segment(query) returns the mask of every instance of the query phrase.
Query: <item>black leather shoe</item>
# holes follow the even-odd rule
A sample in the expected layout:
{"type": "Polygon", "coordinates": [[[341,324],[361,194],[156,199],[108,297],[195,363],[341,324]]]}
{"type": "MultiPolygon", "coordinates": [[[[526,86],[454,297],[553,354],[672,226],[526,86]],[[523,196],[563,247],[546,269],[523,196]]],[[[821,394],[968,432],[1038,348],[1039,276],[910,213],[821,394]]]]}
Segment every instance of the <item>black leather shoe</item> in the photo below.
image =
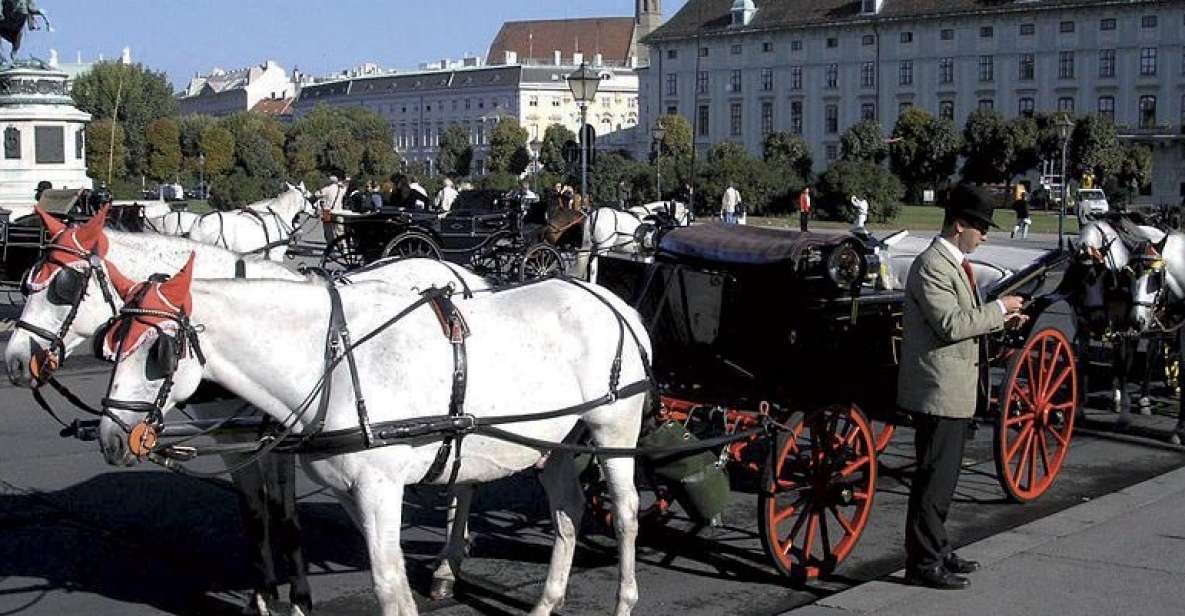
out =
{"type": "Polygon", "coordinates": [[[970,580],[949,571],[942,565],[933,568],[907,571],[905,578],[906,583],[911,585],[946,590],[965,589],[970,586],[970,580]]]}
{"type": "Polygon", "coordinates": [[[959,557],[956,554],[952,553],[946,557],[944,564],[945,568],[952,573],[961,574],[968,574],[980,569],[980,564],[976,561],[966,560],[959,557]]]}

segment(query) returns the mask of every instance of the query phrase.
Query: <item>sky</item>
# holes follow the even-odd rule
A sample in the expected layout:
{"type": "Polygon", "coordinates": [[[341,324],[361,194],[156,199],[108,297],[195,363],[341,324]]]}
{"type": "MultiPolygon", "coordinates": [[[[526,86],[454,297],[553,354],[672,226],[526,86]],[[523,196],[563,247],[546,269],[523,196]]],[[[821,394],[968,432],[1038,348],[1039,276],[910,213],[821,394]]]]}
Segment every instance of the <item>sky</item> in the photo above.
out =
{"type": "MultiPolygon", "coordinates": [[[[231,70],[273,59],[290,72],[294,67],[318,76],[373,61],[386,68],[414,68],[422,62],[484,54],[503,21],[633,15],[635,0],[45,0],[37,3],[50,19],[54,32],[27,32],[20,55],[48,59],[50,48],[56,49],[63,62],[74,62],[80,51],[84,61],[118,57],[124,46],[130,47],[133,60],[166,73],[176,88],[182,88],[196,72],[205,73],[215,66],[231,70]]],[[[662,4],[665,19],[674,14],[687,0],[664,0],[662,4]]]]}

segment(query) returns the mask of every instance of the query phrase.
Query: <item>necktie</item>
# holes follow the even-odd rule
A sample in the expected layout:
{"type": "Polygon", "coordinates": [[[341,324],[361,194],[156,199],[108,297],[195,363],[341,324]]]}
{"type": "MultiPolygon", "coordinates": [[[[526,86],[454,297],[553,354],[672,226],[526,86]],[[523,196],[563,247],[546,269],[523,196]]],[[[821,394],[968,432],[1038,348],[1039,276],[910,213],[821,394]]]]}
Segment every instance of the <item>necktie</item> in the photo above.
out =
{"type": "Polygon", "coordinates": [[[961,264],[969,282],[974,296],[978,299],[978,289],[976,283],[975,278],[971,264],[968,259],[964,259],[961,264]]]}

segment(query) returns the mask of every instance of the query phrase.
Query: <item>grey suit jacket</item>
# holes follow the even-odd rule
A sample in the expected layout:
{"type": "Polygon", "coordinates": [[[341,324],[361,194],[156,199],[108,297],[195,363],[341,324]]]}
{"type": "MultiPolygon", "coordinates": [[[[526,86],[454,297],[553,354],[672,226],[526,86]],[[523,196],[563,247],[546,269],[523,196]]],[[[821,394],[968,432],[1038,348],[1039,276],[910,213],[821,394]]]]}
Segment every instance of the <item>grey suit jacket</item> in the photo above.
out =
{"type": "Polygon", "coordinates": [[[906,285],[901,363],[898,379],[898,405],[905,410],[950,418],[968,418],[974,416],[979,382],[980,336],[1003,329],[1005,320],[1001,310],[994,302],[982,305],[963,268],[936,240],[912,263],[906,285]]]}

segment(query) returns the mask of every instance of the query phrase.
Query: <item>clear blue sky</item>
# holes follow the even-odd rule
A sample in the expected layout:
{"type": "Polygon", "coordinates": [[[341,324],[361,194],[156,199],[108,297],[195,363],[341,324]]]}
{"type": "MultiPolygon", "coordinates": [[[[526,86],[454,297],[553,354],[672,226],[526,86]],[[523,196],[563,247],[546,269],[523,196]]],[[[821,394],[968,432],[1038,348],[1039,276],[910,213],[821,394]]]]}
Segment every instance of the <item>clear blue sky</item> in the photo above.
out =
{"type": "MultiPolygon", "coordinates": [[[[423,61],[462,57],[466,53],[483,56],[502,22],[512,20],[633,15],[634,0],[304,0],[39,0],[55,31],[28,32],[21,53],[48,59],[50,48],[56,48],[62,60],[72,62],[80,50],[85,60],[117,57],[124,46],[130,46],[134,60],[167,73],[175,86],[182,87],[195,72],[206,72],[212,67],[237,68],[272,58],[290,71],[295,66],[315,76],[372,61],[386,67],[414,67],[423,61]]],[[[664,15],[669,18],[686,0],[663,0],[664,15]]]]}

